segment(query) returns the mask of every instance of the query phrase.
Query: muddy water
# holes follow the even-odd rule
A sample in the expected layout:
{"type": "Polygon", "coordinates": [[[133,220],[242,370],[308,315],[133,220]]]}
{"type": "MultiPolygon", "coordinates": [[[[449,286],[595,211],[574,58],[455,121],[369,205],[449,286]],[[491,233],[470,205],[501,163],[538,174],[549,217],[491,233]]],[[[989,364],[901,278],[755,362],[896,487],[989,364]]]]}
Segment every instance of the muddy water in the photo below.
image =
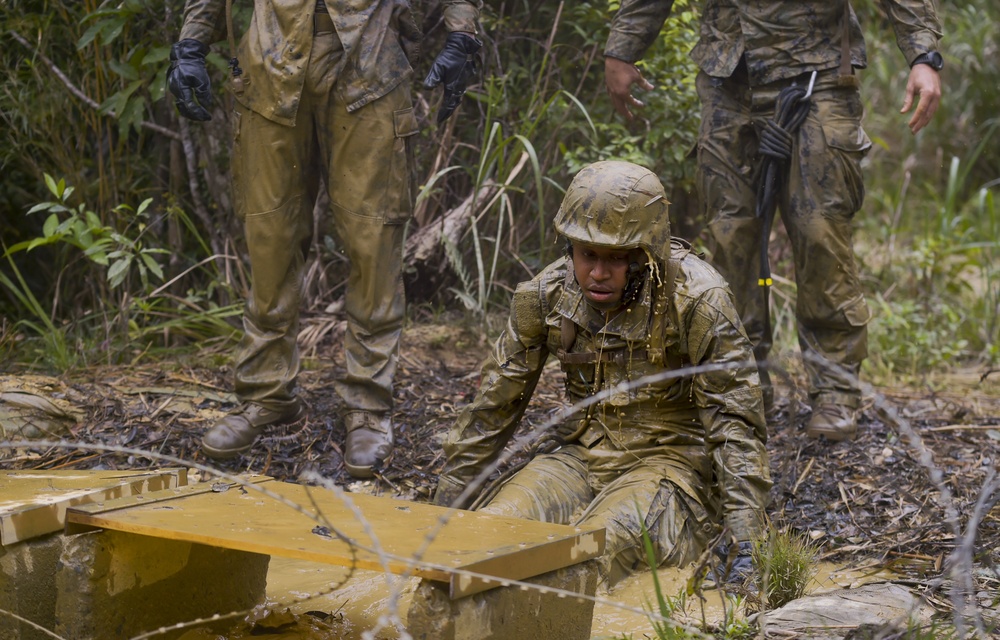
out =
{"type": "MultiPolygon", "coordinates": [[[[400,618],[404,620],[416,581],[392,576],[398,596],[391,598],[384,573],[357,570],[344,584],[347,572],[342,568],[295,560],[272,557],[267,589],[269,609],[279,611],[287,609],[308,623],[289,630],[289,637],[306,640],[335,637],[347,640],[361,640],[366,631],[381,628],[373,637],[378,640],[398,639],[401,634],[391,623],[390,604],[395,603],[400,618]],[[312,626],[317,611],[324,613],[322,628],[312,626]],[[330,628],[337,630],[331,637],[330,628]]],[[[627,633],[634,637],[652,636],[652,627],[645,613],[655,598],[652,576],[648,571],[626,579],[610,592],[599,592],[595,606],[592,633],[593,638],[620,638],[627,633]]],[[[807,591],[815,593],[888,579],[890,575],[858,568],[852,569],[823,563],[807,591]]],[[[720,622],[725,614],[717,591],[708,591],[704,603],[689,597],[684,616],[675,616],[696,625],[704,618],[708,622],[720,622]]],[[[677,569],[661,569],[658,573],[662,592],[672,598],[683,590],[690,573],[677,569]]],[[[250,637],[242,632],[235,631],[228,636],[229,640],[250,637]]]]}

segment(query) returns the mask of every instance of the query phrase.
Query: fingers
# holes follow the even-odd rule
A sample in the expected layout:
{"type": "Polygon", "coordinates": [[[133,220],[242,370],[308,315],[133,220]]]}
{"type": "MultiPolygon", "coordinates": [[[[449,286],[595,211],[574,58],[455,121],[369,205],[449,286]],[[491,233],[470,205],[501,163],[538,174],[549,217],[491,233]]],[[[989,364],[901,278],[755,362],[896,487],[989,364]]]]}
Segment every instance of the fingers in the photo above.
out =
{"type": "Polygon", "coordinates": [[[919,64],[912,68],[909,77],[901,113],[907,113],[913,105],[914,99],[917,99],[917,105],[911,118],[907,124],[914,135],[929,124],[940,104],[941,92],[939,73],[927,65],[919,64]]]}
{"type": "MultiPolygon", "coordinates": [[[[180,94],[175,102],[176,107],[182,116],[191,120],[204,122],[211,119],[211,114],[195,100],[193,92],[190,88],[185,88],[180,91],[180,94]]],[[[211,106],[211,99],[209,96],[208,105],[211,106]]],[[[198,96],[200,101],[205,101],[198,96]]]]}
{"type": "Polygon", "coordinates": [[[646,80],[634,64],[608,56],[605,60],[605,78],[607,91],[611,99],[613,109],[628,120],[632,120],[634,116],[631,108],[640,108],[644,106],[643,102],[634,97],[631,92],[633,85],[645,91],[653,89],[653,85],[646,80]]]}
{"type": "Polygon", "coordinates": [[[427,89],[432,89],[442,82],[442,70],[441,66],[436,61],[432,66],[424,81],[424,87],[427,89]]]}

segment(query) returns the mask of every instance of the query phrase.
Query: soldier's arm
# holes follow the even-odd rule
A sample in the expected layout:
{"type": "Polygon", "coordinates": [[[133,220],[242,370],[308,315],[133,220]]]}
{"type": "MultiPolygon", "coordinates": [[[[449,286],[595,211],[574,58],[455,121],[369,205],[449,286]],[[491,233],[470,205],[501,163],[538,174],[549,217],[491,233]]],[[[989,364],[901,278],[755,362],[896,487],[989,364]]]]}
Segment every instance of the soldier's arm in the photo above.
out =
{"type": "Polygon", "coordinates": [[[548,353],[545,343],[544,317],[541,308],[538,279],[519,285],[514,294],[507,326],[497,340],[491,354],[482,367],[480,387],[473,402],[462,410],[444,445],[446,461],[441,478],[453,488],[464,486],[495,461],[515,430],[529,403],[538,381],[548,353]]]}
{"type": "Polygon", "coordinates": [[[934,2],[930,0],[882,0],[882,5],[893,26],[897,44],[911,68],[900,113],[907,113],[916,101],[916,107],[908,123],[912,133],[916,133],[929,123],[940,103],[941,85],[938,71],[925,64],[912,65],[921,54],[938,51],[941,35],[941,25],[934,2]]]}
{"type": "Polygon", "coordinates": [[[707,452],[712,460],[719,488],[724,522],[738,541],[750,541],[760,533],[771,486],[768,460],[765,446],[766,434],[760,385],[750,342],[743,330],[727,289],[716,287],[705,291],[687,308],[681,321],[682,339],[686,344],[693,365],[714,365],[719,369],[696,374],[694,380],[695,398],[704,427],[707,452]]]}
{"type": "Polygon", "coordinates": [[[186,0],[183,23],[179,40],[193,39],[205,44],[211,44],[226,37],[225,14],[225,0],[186,0]]]}
{"type": "Polygon", "coordinates": [[[442,4],[445,27],[448,32],[464,32],[472,34],[477,33],[477,24],[482,5],[482,1],[462,0],[445,0],[442,4]]]}
{"type": "Polygon", "coordinates": [[[631,108],[644,106],[642,102],[633,96],[631,92],[634,85],[648,92],[654,86],[646,80],[634,63],[642,58],[659,33],[672,8],[673,0],[622,0],[620,8],[612,20],[610,34],[604,50],[606,87],[614,108],[619,114],[630,120],[634,117],[631,108]]]}

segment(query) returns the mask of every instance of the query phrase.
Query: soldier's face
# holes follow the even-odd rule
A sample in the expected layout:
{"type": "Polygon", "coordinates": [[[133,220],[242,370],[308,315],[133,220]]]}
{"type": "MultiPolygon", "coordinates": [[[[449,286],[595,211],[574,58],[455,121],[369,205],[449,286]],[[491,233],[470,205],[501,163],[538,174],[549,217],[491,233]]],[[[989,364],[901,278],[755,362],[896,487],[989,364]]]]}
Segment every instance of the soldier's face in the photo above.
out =
{"type": "Polygon", "coordinates": [[[624,292],[628,279],[630,258],[632,253],[630,250],[595,246],[574,241],[572,244],[574,273],[586,299],[594,307],[602,311],[614,311],[621,306],[624,292]]]}

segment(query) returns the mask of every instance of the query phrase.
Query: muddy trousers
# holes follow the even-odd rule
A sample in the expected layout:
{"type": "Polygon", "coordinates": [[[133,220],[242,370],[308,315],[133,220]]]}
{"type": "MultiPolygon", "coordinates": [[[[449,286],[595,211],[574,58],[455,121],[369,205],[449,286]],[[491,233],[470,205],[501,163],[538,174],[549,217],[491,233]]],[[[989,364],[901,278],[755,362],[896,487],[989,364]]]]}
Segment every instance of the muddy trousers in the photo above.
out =
{"type": "Polygon", "coordinates": [[[338,64],[343,53],[335,34],[315,36],[295,126],[279,125],[237,104],[235,113],[232,175],[235,210],[244,223],[253,284],[244,315],[244,335],[236,355],[235,390],[240,399],[277,407],[293,402],[300,361],[296,344],[304,264],[313,229],[313,209],[320,186],[325,186],[330,199],[333,229],[351,265],[344,299],[347,318],[345,345],[346,376],[335,385],[347,408],[383,411],[392,409],[392,387],[405,308],[402,280],[402,248],[405,224],[412,210],[407,139],[417,131],[408,84],[403,84],[382,97],[350,113],[336,92],[338,64]]]}
{"type": "MultiPolygon", "coordinates": [[[[852,245],[852,222],[865,197],[860,163],[871,144],[861,126],[862,106],[858,89],[835,86],[836,69],[818,74],[809,114],[795,139],[783,188],[778,194],[778,210],[791,242],[797,288],[796,314],[798,339],[809,381],[811,402],[831,401],[856,406],[860,395],[858,379],[861,363],[867,355],[867,325],[870,315],[860,283],[852,245]]],[[[755,175],[760,163],[759,135],[767,119],[773,118],[777,95],[791,80],[751,88],[744,65],[729,78],[714,78],[700,72],[696,82],[702,109],[698,148],[698,190],[712,239],[712,262],[731,285],[739,312],[760,363],[766,362],[773,342],[763,288],[758,285],[760,236],[763,222],[755,216],[755,175]]],[[[766,365],[760,367],[766,396],[772,393],[766,365]]],[[[804,85],[808,76],[794,80],[804,85]]]]}
{"type": "Polygon", "coordinates": [[[481,512],[574,526],[604,528],[607,536],[605,552],[600,561],[601,577],[609,587],[639,569],[648,567],[642,539],[642,523],[646,527],[653,545],[657,566],[683,566],[697,559],[709,542],[714,531],[705,508],[664,477],[655,464],[639,467],[622,474],[596,492],[591,485],[585,457],[586,448],[570,444],[551,454],[537,456],[523,469],[507,482],[481,512]]]}

